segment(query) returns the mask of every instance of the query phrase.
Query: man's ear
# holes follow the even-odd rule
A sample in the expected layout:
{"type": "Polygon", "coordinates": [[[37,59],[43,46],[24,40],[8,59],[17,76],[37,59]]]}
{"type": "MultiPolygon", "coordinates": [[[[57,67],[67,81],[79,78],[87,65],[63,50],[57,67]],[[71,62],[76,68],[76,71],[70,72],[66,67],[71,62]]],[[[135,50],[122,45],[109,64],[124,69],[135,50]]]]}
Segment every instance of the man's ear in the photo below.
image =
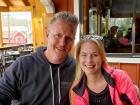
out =
{"type": "Polygon", "coordinates": [[[46,40],[47,40],[49,35],[49,31],[47,29],[46,34],[46,40]]]}
{"type": "Polygon", "coordinates": [[[49,33],[47,31],[46,34],[46,38],[48,38],[49,33]]]}
{"type": "Polygon", "coordinates": [[[49,33],[47,31],[46,34],[46,42],[48,39],[49,33]]]}
{"type": "Polygon", "coordinates": [[[46,36],[46,40],[48,38],[49,32],[48,28],[46,26],[45,28],[46,36]]]}

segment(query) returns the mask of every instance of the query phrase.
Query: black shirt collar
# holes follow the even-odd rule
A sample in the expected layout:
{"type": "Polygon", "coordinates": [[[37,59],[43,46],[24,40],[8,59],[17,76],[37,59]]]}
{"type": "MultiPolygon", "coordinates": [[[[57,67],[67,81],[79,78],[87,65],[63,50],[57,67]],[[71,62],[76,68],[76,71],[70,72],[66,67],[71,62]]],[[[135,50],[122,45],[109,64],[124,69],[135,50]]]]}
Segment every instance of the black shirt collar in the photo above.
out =
{"type": "MultiPolygon", "coordinates": [[[[81,80],[78,85],[73,88],[73,90],[76,94],[79,94],[80,96],[83,96],[86,85],[86,81],[87,79],[85,74],[83,76],[81,80]]],[[[115,82],[114,79],[111,77],[111,74],[109,74],[108,72],[106,72],[107,71],[102,68],[102,71],[104,77],[106,81],[110,86],[115,87],[115,82]]],[[[110,72],[113,73],[113,72],[110,72]]],[[[112,70],[113,71],[113,70],[112,70]]]]}

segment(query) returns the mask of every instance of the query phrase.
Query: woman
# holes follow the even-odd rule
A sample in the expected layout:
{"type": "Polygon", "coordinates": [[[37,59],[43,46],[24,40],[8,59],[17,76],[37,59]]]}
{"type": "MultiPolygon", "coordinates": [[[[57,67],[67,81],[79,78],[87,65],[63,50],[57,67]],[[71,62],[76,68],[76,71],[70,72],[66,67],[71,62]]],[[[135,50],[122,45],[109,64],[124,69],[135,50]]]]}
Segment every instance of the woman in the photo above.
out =
{"type": "Polygon", "coordinates": [[[120,70],[109,67],[107,62],[103,45],[101,41],[102,37],[98,36],[89,35],[85,35],[81,41],[77,44],[76,53],[77,64],[77,68],[75,80],[70,91],[70,99],[71,105],[140,105],[137,95],[136,89],[134,86],[132,81],[125,71],[120,70]]]}

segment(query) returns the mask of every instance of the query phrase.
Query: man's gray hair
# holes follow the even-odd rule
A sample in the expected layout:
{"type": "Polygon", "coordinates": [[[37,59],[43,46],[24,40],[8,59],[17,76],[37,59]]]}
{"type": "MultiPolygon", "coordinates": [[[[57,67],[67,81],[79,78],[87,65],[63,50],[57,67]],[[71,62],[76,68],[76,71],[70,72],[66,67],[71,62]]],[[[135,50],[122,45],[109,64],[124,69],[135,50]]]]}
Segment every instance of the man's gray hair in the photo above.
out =
{"type": "Polygon", "coordinates": [[[76,26],[77,28],[78,22],[78,18],[74,15],[68,12],[64,11],[62,12],[60,12],[56,13],[50,21],[49,26],[55,22],[57,20],[61,20],[69,24],[69,25],[76,26]]]}

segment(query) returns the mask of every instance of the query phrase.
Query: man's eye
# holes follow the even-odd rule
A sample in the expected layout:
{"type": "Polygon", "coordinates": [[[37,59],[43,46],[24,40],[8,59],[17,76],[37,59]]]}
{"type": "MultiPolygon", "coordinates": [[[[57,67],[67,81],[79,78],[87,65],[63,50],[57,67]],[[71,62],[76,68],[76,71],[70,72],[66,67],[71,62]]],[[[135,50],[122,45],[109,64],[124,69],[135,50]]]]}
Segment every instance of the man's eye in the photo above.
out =
{"type": "Polygon", "coordinates": [[[57,38],[59,38],[63,35],[59,34],[55,34],[56,39],[57,38]]]}
{"type": "Polygon", "coordinates": [[[80,56],[86,57],[86,55],[84,54],[80,56]]]}
{"type": "Polygon", "coordinates": [[[69,37],[66,37],[67,41],[70,41],[68,42],[73,41],[73,39],[69,37]]]}

